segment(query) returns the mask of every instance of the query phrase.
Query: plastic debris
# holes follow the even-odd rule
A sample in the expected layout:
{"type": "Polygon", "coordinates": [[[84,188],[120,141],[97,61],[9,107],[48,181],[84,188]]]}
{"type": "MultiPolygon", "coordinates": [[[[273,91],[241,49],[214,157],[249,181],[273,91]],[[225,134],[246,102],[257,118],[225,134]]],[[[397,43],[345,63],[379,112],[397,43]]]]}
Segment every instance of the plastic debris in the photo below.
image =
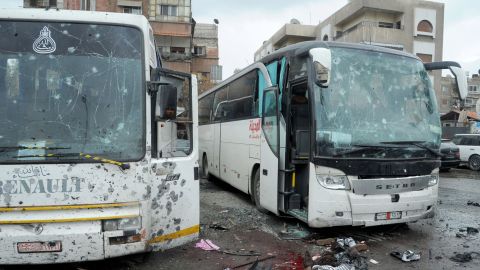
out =
{"type": "Polygon", "coordinates": [[[467,230],[467,234],[475,234],[479,233],[479,230],[476,228],[471,227],[467,227],[466,232],[467,230]]]}
{"type": "Polygon", "coordinates": [[[467,204],[468,205],[473,206],[480,207],[480,203],[472,201],[468,201],[467,204]]]}
{"type": "Polygon", "coordinates": [[[380,263],[379,262],[373,259],[370,259],[369,262],[376,265],[380,263]]]}
{"type": "Polygon", "coordinates": [[[337,238],[337,240],[336,240],[339,245],[340,246],[344,248],[347,247],[352,247],[356,245],[356,243],[354,239],[350,237],[346,238],[337,238]]]}
{"type": "Polygon", "coordinates": [[[328,265],[316,265],[312,267],[312,270],[354,270],[355,268],[354,266],[345,264],[343,264],[341,265],[336,267],[328,265]]]}
{"type": "Polygon", "coordinates": [[[476,255],[476,257],[479,257],[480,253],[476,252],[465,252],[463,253],[455,254],[455,256],[451,257],[450,258],[451,261],[463,263],[464,262],[468,262],[472,260],[473,258],[474,257],[471,255],[476,255]]]}
{"type": "Polygon", "coordinates": [[[405,252],[401,253],[397,251],[391,252],[390,255],[399,259],[405,262],[415,261],[420,260],[421,256],[418,254],[410,250],[406,250],[405,252]]]}
{"type": "Polygon", "coordinates": [[[196,242],[195,247],[203,250],[210,251],[217,251],[221,248],[217,246],[212,242],[213,241],[207,239],[207,240],[201,239],[197,244],[196,242]]]}

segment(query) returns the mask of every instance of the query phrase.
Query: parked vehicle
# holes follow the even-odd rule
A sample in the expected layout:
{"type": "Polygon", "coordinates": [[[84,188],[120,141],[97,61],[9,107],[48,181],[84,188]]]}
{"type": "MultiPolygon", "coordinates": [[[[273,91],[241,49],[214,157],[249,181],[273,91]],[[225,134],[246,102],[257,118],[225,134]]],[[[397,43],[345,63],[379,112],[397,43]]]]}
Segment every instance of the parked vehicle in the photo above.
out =
{"type": "Polygon", "coordinates": [[[480,134],[458,134],[454,136],[452,141],[459,147],[460,153],[460,159],[462,163],[466,163],[471,169],[476,171],[480,170],[480,134]]]}
{"type": "Polygon", "coordinates": [[[446,172],[450,170],[452,168],[458,167],[460,163],[460,155],[459,148],[454,143],[449,140],[442,140],[442,141],[440,149],[442,154],[440,171],[442,172],[446,172]]]}
{"type": "Polygon", "coordinates": [[[213,175],[250,195],[259,209],[295,217],[313,227],[352,226],[372,226],[413,221],[433,216],[438,192],[438,170],[440,163],[441,126],[434,92],[427,70],[450,68],[460,78],[457,82],[460,97],[466,97],[466,79],[460,65],[454,62],[424,63],[415,56],[402,52],[374,46],[328,42],[304,42],[288,46],[272,53],[199,96],[199,159],[204,176],[213,175]]]}
{"type": "Polygon", "coordinates": [[[197,85],[196,76],[163,69],[160,56],[156,51],[151,27],[144,16],[118,13],[69,11],[65,10],[19,9],[15,10],[0,10],[0,194],[0,264],[44,264],[99,260],[135,253],[168,249],[184,244],[195,239],[199,233],[199,188],[197,160],[197,85]]]}

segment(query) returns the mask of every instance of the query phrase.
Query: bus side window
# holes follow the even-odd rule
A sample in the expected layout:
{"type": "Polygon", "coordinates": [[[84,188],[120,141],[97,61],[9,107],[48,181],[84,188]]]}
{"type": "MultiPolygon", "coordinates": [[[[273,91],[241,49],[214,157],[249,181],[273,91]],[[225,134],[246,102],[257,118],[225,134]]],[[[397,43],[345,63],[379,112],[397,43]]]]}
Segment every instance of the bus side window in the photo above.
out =
{"type": "Polygon", "coordinates": [[[214,97],[213,108],[213,121],[219,121],[223,120],[224,112],[223,113],[223,108],[224,104],[228,101],[228,86],[226,86],[216,92],[214,97]]]}
{"type": "Polygon", "coordinates": [[[252,71],[239,78],[230,84],[228,97],[229,97],[230,108],[229,108],[231,112],[228,117],[228,120],[242,119],[247,118],[252,116],[252,107],[254,106],[253,97],[255,88],[256,80],[256,71],[252,71]]]}
{"type": "Polygon", "coordinates": [[[214,101],[214,95],[213,93],[206,96],[199,100],[199,107],[198,111],[199,117],[199,123],[200,125],[204,124],[208,124],[211,122],[213,99],[214,101]]]}

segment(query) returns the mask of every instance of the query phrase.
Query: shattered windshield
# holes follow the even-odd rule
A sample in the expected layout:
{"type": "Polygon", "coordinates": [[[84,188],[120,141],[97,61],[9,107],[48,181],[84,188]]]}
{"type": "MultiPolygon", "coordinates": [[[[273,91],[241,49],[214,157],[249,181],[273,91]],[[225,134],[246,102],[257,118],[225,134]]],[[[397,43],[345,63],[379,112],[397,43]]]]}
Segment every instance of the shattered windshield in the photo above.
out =
{"type": "Polygon", "coordinates": [[[342,48],[332,48],[332,73],[329,88],[321,88],[314,85],[317,149],[317,155],[322,156],[343,156],[343,152],[351,156],[367,158],[384,157],[399,158],[426,157],[431,155],[431,151],[426,150],[425,146],[434,149],[439,148],[441,131],[439,117],[434,92],[428,75],[421,62],[415,59],[391,54],[342,48]]]}
{"type": "MultiPolygon", "coordinates": [[[[31,22],[0,22],[0,162],[9,162],[56,161],[44,155],[55,153],[76,153],[80,152],[118,160],[138,160],[143,156],[144,124],[143,118],[144,104],[143,88],[144,82],[142,67],[143,38],[140,30],[131,27],[87,24],[31,22]]],[[[83,158],[73,155],[63,155],[62,160],[78,160],[83,158]]]]}

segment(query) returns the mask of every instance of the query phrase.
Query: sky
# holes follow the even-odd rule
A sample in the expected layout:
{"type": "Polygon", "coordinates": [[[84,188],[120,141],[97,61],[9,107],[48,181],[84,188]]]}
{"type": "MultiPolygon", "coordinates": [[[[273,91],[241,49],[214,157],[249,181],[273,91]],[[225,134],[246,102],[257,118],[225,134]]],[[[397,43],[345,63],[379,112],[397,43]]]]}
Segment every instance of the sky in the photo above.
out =
{"type": "MultiPolygon", "coordinates": [[[[342,7],[347,4],[348,0],[244,0],[240,1],[228,0],[192,0],[192,11],[194,19],[200,23],[213,23],[214,18],[219,20],[219,39],[220,63],[223,67],[223,80],[231,76],[236,68],[243,68],[252,63],[255,51],[282,26],[293,18],[297,19],[303,24],[311,24],[316,25],[342,7]]],[[[443,60],[459,61],[465,69],[476,73],[480,68],[480,0],[433,0],[445,3],[445,19],[443,60]]]]}

